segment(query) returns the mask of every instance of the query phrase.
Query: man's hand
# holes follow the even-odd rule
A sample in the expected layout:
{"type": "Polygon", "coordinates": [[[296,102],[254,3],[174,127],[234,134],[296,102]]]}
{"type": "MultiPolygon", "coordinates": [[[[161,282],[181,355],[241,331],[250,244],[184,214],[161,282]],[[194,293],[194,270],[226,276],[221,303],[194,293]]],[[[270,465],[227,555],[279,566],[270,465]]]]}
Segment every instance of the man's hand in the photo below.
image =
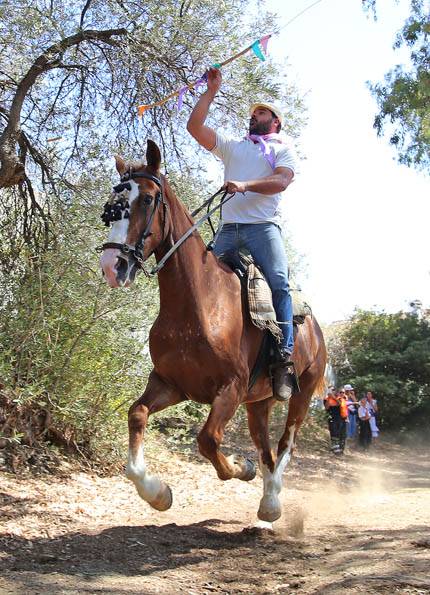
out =
{"type": "Polygon", "coordinates": [[[207,80],[207,88],[214,96],[218,91],[222,81],[221,69],[217,68],[210,67],[206,72],[207,80]]]}
{"type": "Polygon", "coordinates": [[[227,190],[229,194],[240,193],[244,194],[247,190],[247,186],[246,182],[236,181],[228,181],[223,185],[222,190],[227,190]]]}
{"type": "Polygon", "coordinates": [[[209,111],[210,106],[220,86],[222,79],[220,69],[211,67],[206,71],[207,81],[207,89],[200,97],[191,114],[187,125],[187,129],[192,136],[206,149],[210,151],[216,146],[216,132],[204,124],[209,111]]]}

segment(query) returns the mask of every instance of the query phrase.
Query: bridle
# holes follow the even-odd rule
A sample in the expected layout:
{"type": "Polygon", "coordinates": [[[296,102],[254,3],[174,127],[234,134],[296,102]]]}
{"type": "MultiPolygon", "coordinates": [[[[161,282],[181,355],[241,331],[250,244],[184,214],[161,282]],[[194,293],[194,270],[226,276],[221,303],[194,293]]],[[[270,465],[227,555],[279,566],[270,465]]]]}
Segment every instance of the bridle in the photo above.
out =
{"type": "MultiPolygon", "coordinates": [[[[143,178],[151,180],[158,186],[159,190],[153,198],[150,194],[146,195],[151,201],[154,197],[154,205],[147,226],[134,246],[125,243],[107,242],[102,245],[101,250],[110,248],[119,249],[123,258],[127,263],[129,269],[136,265],[143,270],[146,276],[150,276],[144,266],[144,248],[146,239],[154,233],[150,231],[156,212],[162,204],[163,213],[162,238],[161,242],[165,241],[166,233],[167,210],[168,206],[164,199],[162,182],[161,178],[142,172],[134,172],[131,167],[130,170],[121,176],[121,183],[113,187],[113,192],[110,198],[104,206],[104,210],[101,218],[107,226],[116,221],[123,219],[129,218],[129,209],[128,194],[131,190],[130,180],[137,178],[143,178]]],[[[151,256],[152,252],[147,257],[151,256]]]]}

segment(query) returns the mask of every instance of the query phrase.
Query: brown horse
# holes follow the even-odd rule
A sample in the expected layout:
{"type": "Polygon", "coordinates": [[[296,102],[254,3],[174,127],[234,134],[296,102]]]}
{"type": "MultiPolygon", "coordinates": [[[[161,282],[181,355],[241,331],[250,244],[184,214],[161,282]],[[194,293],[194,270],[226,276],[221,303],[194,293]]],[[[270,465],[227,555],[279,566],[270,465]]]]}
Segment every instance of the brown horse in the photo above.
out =
{"type": "Polygon", "coordinates": [[[304,323],[297,330],[293,355],[302,391],[290,399],[285,431],[279,440],[276,457],[272,451],[268,433],[269,415],[275,403],[267,370],[262,373],[249,391],[248,383],[264,334],[252,324],[237,275],[208,250],[197,231],[192,231],[184,242],[165,259],[167,254],[178,240],[192,228],[194,221],[160,172],[161,154],[153,140],[147,142],[146,164],[128,165],[119,157],[115,157],[122,183],[116,187],[106,220],[115,220],[101,259],[101,265],[110,288],[131,285],[136,269],[153,253],[159,267],[160,312],[150,332],[150,353],[154,365],[144,393],[129,409],[129,456],[126,474],[134,483],[140,496],[156,509],[166,511],[172,504],[171,489],[155,475],[149,475],[146,469],[143,446],[144,433],[149,415],[188,399],[211,406],[210,414],[197,439],[200,453],[210,460],[221,480],[236,478],[250,481],[255,475],[255,468],[251,462],[238,455],[225,456],[221,449],[225,426],[242,402],[246,406],[250,434],[257,449],[264,482],[264,492],[258,512],[259,519],[270,523],[282,516],[279,495],[282,485],[282,474],[293,453],[297,433],[306,416],[312,396],[322,386],[326,360],[326,351],[321,331],[315,318],[307,316],[304,323]]]}

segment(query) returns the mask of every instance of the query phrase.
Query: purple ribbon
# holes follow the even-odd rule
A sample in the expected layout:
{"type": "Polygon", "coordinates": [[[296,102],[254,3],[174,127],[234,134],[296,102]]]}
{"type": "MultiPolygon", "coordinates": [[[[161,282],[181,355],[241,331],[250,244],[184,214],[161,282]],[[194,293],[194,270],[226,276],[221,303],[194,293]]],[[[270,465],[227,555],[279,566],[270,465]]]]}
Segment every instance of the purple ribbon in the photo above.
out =
{"type": "Polygon", "coordinates": [[[265,53],[267,53],[267,48],[268,42],[271,37],[271,35],[268,35],[259,40],[259,41],[262,46],[265,53]]]}
{"type": "Polygon", "coordinates": [[[275,158],[272,152],[271,152],[269,143],[264,141],[273,138],[279,140],[281,143],[286,144],[284,140],[281,135],[274,133],[271,134],[261,135],[248,135],[248,138],[253,141],[259,143],[261,149],[264,156],[269,163],[272,169],[276,168],[275,167],[275,158]]]}
{"type": "Polygon", "coordinates": [[[179,95],[177,111],[179,112],[181,110],[183,102],[183,96],[187,90],[186,86],[179,91],[179,95]]]}
{"type": "Polygon", "coordinates": [[[200,84],[208,80],[207,79],[206,72],[201,78],[197,80],[195,84],[195,88],[196,92],[198,91],[200,84]]]}

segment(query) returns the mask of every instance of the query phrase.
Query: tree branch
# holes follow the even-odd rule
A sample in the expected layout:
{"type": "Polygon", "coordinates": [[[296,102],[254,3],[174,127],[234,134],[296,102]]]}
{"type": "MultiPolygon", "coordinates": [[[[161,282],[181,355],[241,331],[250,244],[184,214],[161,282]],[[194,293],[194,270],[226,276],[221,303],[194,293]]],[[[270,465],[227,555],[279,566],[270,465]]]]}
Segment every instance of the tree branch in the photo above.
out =
{"type": "Polygon", "coordinates": [[[83,9],[81,14],[80,25],[80,29],[82,29],[85,16],[86,13],[91,3],[91,0],[87,0],[87,1],[83,9]]]}
{"type": "Polygon", "coordinates": [[[70,68],[61,62],[63,55],[67,50],[84,42],[101,41],[109,45],[117,45],[116,37],[126,36],[129,32],[124,28],[104,30],[83,30],[56,43],[45,50],[34,62],[18,85],[10,107],[8,123],[0,138],[0,188],[13,186],[24,182],[25,178],[25,166],[17,152],[16,147],[21,131],[21,112],[24,101],[29,90],[40,75],[54,68],[70,68]]]}

